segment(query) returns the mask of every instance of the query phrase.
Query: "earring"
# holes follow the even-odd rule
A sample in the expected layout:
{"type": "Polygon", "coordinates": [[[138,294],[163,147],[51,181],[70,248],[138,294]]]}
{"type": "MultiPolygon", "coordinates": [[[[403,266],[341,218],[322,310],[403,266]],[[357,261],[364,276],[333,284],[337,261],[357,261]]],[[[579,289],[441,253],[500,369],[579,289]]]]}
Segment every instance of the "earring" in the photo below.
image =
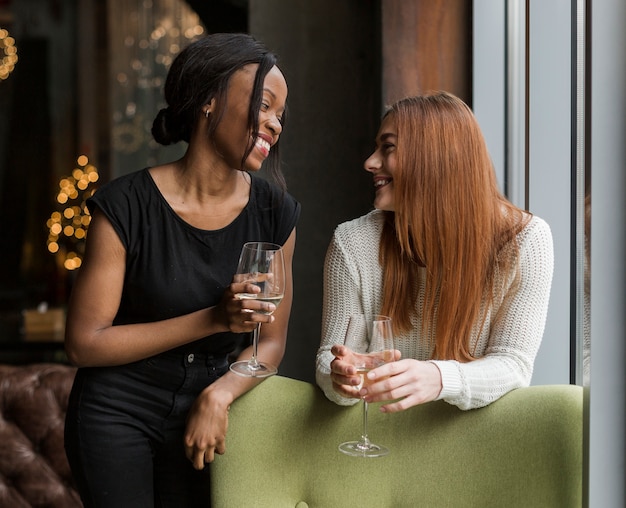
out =
{"type": "Polygon", "coordinates": [[[205,117],[208,119],[210,112],[210,111],[208,108],[205,112],[205,117]]]}

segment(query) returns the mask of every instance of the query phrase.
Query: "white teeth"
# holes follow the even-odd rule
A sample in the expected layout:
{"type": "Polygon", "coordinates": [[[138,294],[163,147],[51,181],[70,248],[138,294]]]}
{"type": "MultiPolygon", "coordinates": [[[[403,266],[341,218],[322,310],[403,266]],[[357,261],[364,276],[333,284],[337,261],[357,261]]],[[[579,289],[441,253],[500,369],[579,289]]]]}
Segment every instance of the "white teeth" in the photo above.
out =
{"type": "Polygon", "coordinates": [[[377,180],[374,182],[374,186],[377,187],[381,187],[388,184],[391,181],[389,180],[377,180]]]}
{"type": "Polygon", "coordinates": [[[271,147],[270,143],[265,140],[261,138],[257,138],[256,143],[256,145],[265,150],[269,152],[271,147]]]}

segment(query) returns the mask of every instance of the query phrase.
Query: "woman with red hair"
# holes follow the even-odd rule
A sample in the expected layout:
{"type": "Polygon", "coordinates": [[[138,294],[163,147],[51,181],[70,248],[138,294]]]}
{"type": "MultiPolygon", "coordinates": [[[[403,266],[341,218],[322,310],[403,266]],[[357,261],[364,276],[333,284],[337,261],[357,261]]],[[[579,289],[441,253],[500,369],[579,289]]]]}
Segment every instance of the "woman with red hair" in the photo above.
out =
{"type": "MultiPolygon", "coordinates": [[[[330,400],[347,406],[362,398],[369,402],[392,401],[381,406],[381,411],[394,412],[425,402],[441,399],[464,410],[485,406],[511,390],[529,384],[545,326],[553,269],[553,246],[550,228],[544,220],[513,205],[500,193],[483,135],[469,106],[446,91],[399,100],[385,113],[376,140],[376,149],[365,163],[365,169],[372,174],[376,193],[373,212],[338,226],[327,252],[324,274],[324,303],[321,342],[316,361],[316,381],[330,400]],[[381,314],[391,316],[401,358],[367,373],[373,384],[359,390],[360,377],[346,358],[352,352],[342,345],[349,316],[354,313],[381,314]]],[[[368,346],[364,342],[359,349],[366,352],[368,346]]]]}

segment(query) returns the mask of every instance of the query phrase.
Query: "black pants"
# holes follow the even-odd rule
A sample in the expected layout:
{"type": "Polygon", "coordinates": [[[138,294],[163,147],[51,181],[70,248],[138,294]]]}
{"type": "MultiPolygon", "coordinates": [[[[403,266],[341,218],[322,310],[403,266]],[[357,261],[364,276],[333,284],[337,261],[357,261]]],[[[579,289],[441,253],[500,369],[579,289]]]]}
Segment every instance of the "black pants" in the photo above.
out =
{"type": "Polygon", "coordinates": [[[188,412],[199,392],[226,372],[228,368],[227,358],[194,353],[176,353],[170,352],[124,366],[116,367],[79,369],[72,390],[66,419],[65,446],[71,469],[85,507],[138,508],[169,508],[200,507],[210,507],[208,467],[201,471],[196,471],[185,455],[183,437],[188,412]]]}

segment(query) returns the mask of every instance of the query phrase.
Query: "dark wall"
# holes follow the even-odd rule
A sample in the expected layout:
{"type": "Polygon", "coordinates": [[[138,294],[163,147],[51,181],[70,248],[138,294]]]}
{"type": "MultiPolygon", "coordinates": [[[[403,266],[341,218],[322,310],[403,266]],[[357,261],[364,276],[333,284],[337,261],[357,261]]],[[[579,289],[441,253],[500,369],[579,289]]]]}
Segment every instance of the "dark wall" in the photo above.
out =
{"type": "Polygon", "coordinates": [[[282,375],[309,381],[314,381],[315,355],[320,339],[322,304],[322,281],[324,256],[334,228],[342,222],[370,211],[374,194],[371,177],[363,170],[363,163],[372,150],[380,116],[380,58],[378,2],[369,0],[318,0],[314,1],[250,0],[249,5],[249,32],[258,37],[279,55],[279,64],[286,77],[289,88],[288,104],[290,116],[281,140],[285,174],[290,192],[302,205],[302,216],[298,226],[294,271],[295,294],[291,317],[287,352],[280,369],[282,375]]]}
{"type": "Polygon", "coordinates": [[[25,38],[20,41],[20,60],[9,80],[1,83],[0,110],[3,116],[4,150],[0,151],[0,243],[0,307],[6,293],[8,302],[17,292],[23,294],[24,298],[8,305],[32,305],[43,299],[50,301],[55,296],[46,293],[41,279],[55,271],[53,256],[35,256],[34,252],[46,244],[46,232],[44,225],[53,204],[50,188],[56,183],[50,174],[52,154],[51,125],[48,108],[49,94],[48,44],[44,38],[25,38]],[[27,293],[36,293],[34,301],[28,301],[27,293]]]}

